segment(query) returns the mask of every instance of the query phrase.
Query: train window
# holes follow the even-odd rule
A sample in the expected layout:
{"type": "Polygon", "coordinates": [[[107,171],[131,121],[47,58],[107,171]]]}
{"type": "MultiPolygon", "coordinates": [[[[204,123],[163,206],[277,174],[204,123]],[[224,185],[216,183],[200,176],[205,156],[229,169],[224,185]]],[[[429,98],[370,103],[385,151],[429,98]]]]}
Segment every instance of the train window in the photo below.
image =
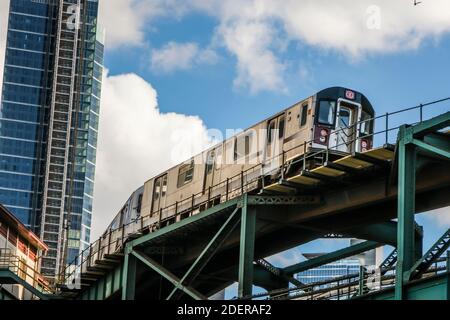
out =
{"type": "Polygon", "coordinates": [[[164,176],[163,180],[162,181],[161,192],[161,196],[163,199],[166,195],[167,191],[167,176],[168,175],[164,176]]]}
{"type": "Polygon", "coordinates": [[[347,108],[345,108],[341,107],[339,113],[339,126],[345,125],[344,126],[348,128],[349,128],[351,123],[351,111],[347,108]]]}
{"type": "Polygon", "coordinates": [[[253,133],[251,132],[249,133],[244,134],[246,135],[242,135],[235,140],[234,151],[234,160],[237,161],[237,160],[249,155],[252,147],[253,137],[253,133]]]}
{"type": "Polygon", "coordinates": [[[246,149],[245,151],[246,143],[246,136],[242,135],[240,137],[236,138],[235,137],[234,152],[234,161],[236,161],[239,159],[240,159],[246,155],[246,149]]]}
{"type": "Polygon", "coordinates": [[[337,102],[333,101],[321,100],[323,101],[320,101],[318,118],[318,122],[321,124],[332,125],[335,123],[335,117],[336,103],[337,102]]]}
{"type": "Polygon", "coordinates": [[[301,120],[300,125],[301,127],[305,126],[307,122],[308,104],[306,104],[302,106],[301,116],[301,120]]]}
{"type": "Polygon", "coordinates": [[[161,180],[159,179],[158,178],[155,182],[154,192],[154,196],[153,197],[154,201],[159,199],[161,190],[161,180]]]}
{"type": "Polygon", "coordinates": [[[279,139],[282,139],[284,137],[285,127],[285,117],[281,117],[283,118],[280,118],[279,123],[279,129],[278,133],[279,135],[279,139]]]}
{"type": "Polygon", "coordinates": [[[208,152],[207,157],[206,170],[207,174],[211,173],[213,171],[215,158],[215,150],[210,150],[212,151],[208,152]]]}
{"type": "Polygon", "coordinates": [[[245,152],[246,156],[250,155],[251,151],[252,151],[253,143],[253,133],[251,132],[245,136],[245,152]]]}
{"type": "Polygon", "coordinates": [[[238,157],[239,159],[238,148],[238,141],[236,137],[234,140],[234,144],[233,159],[235,161],[237,161],[238,157]]]}
{"type": "Polygon", "coordinates": [[[218,149],[217,147],[216,165],[216,170],[220,170],[221,168],[221,167],[223,160],[223,150],[221,145],[218,149]]]}
{"type": "Polygon", "coordinates": [[[371,116],[367,113],[363,111],[362,113],[360,130],[362,135],[368,135],[372,133],[372,129],[373,121],[371,118],[371,116]]]}
{"type": "Polygon", "coordinates": [[[136,207],[136,211],[140,216],[142,203],[143,194],[141,194],[143,193],[139,194],[138,198],[137,209],[136,207]]]}
{"type": "Polygon", "coordinates": [[[190,164],[186,164],[180,167],[178,177],[178,184],[177,182],[178,188],[179,188],[189,183],[193,180],[194,168],[194,162],[193,160],[190,164]]]}
{"type": "Polygon", "coordinates": [[[270,144],[271,144],[273,140],[273,136],[275,129],[276,124],[276,120],[273,120],[269,123],[267,137],[267,143],[270,144]]]}

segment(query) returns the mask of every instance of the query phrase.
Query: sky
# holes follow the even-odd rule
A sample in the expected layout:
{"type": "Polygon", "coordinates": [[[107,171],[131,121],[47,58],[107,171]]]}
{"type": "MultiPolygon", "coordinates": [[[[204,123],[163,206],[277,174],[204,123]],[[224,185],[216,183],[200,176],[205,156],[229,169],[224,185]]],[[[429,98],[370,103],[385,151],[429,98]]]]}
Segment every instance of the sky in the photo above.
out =
{"type": "MultiPolygon", "coordinates": [[[[215,129],[221,130],[245,128],[327,87],[344,86],[360,91],[369,98],[378,115],[450,96],[450,59],[450,2],[443,0],[424,1],[418,7],[408,0],[313,1],[235,0],[221,1],[192,0],[188,1],[108,0],[100,3],[101,12],[100,21],[106,31],[106,66],[108,74],[104,83],[94,219],[94,234],[115,214],[131,192],[148,179],[202,149],[208,142],[208,130],[215,129]],[[176,157],[172,154],[176,144],[189,145],[183,154],[176,157]]],[[[430,225],[430,244],[442,227],[450,227],[450,211],[446,209],[437,214],[417,218],[430,225]]],[[[438,105],[424,112],[428,117],[450,109],[449,103],[438,105]]],[[[399,124],[416,121],[418,114],[409,113],[391,120],[399,124]]]]}
{"type": "MultiPolygon", "coordinates": [[[[370,99],[378,115],[450,96],[450,0],[424,0],[416,7],[413,0],[278,0],[100,0],[100,22],[106,33],[105,73],[103,86],[92,235],[93,241],[101,234],[132,192],[153,176],[203,149],[209,142],[209,129],[221,130],[245,128],[327,87],[340,86],[351,88],[363,93],[370,99]]],[[[426,227],[426,245],[434,242],[450,225],[450,208],[435,213],[418,216],[418,221],[426,227]]],[[[278,263],[298,259],[298,252],[337,248],[344,244],[340,241],[325,245],[319,241],[279,257],[278,263]]],[[[0,70],[2,70],[5,40],[7,0],[0,0],[0,70]]],[[[448,102],[425,111],[426,117],[450,110],[448,102]]],[[[400,123],[417,121],[416,115],[410,114],[394,120],[400,123]]]]}

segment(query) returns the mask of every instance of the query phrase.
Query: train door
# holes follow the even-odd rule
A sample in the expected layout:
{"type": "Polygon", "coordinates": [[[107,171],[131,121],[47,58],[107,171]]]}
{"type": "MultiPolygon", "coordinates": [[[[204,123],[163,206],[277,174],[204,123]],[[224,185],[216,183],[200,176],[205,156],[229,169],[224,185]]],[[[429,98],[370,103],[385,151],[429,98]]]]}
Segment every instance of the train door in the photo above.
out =
{"type": "Polygon", "coordinates": [[[338,106],[336,118],[336,125],[335,130],[331,133],[330,140],[330,148],[347,153],[351,153],[354,151],[356,132],[356,125],[359,113],[361,106],[356,104],[349,103],[344,101],[339,101],[338,106]]]}
{"type": "Polygon", "coordinates": [[[282,154],[285,132],[285,115],[283,114],[273,119],[268,122],[267,130],[266,149],[265,154],[264,169],[264,173],[269,173],[273,170],[277,168],[282,164],[282,160],[280,156],[282,154]]]}
{"type": "Polygon", "coordinates": [[[207,154],[205,168],[204,188],[203,191],[204,195],[207,191],[208,193],[209,188],[213,186],[216,160],[217,152],[218,149],[212,149],[214,150],[210,150],[207,154]]]}
{"type": "Polygon", "coordinates": [[[167,193],[167,174],[165,174],[155,180],[154,184],[152,208],[152,213],[157,213],[158,211],[164,207],[167,193]]]}

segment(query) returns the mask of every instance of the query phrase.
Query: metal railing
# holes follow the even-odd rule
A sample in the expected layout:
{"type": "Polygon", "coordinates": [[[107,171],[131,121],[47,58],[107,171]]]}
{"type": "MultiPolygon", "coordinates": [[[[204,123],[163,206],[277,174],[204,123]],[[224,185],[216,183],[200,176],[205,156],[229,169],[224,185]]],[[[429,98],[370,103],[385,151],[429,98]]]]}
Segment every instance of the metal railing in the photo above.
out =
{"type": "MultiPolygon", "coordinates": [[[[368,119],[356,123],[351,126],[358,133],[364,123],[374,121],[378,123],[385,123],[385,128],[378,131],[374,128],[374,133],[358,136],[351,140],[333,147],[309,153],[305,153],[315,140],[304,142],[288,150],[284,150],[279,154],[264,161],[269,162],[278,161],[279,165],[269,172],[263,173],[264,163],[259,163],[252,167],[209,188],[206,193],[202,192],[193,195],[167,207],[161,209],[157,212],[147,216],[142,216],[119,228],[108,232],[80,253],[58,278],[61,284],[74,283],[80,274],[86,272],[89,267],[95,266],[97,260],[103,259],[105,255],[119,252],[131,235],[138,234],[147,229],[151,232],[199,213],[218,204],[223,203],[264,186],[265,177],[274,174],[281,174],[282,179],[287,167],[296,164],[300,164],[304,171],[308,168],[308,163],[320,156],[324,159],[324,162],[328,161],[330,153],[349,143],[357,142],[362,139],[373,138],[375,146],[375,140],[382,136],[384,140],[380,145],[386,145],[391,141],[396,144],[396,137],[392,137],[404,123],[404,114],[413,111],[418,111],[418,121],[410,124],[415,124],[434,117],[432,115],[424,116],[425,108],[450,101],[450,97],[408,108],[368,119]],[[290,161],[285,160],[287,155],[297,155],[294,160],[290,161]],[[393,121],[393,117],[397,115],[403,115],[398,121],[393,121]]],[[[434,114],[440,114],[445,110],[439,110],[434,114]]],[[[346,127],[335,131],[348,130],[346,127]]],[[[450,111],[450,104],[446,108],[450,111]]]]}
{"type": "Polygon", "coordinates": [[[39,273],[35,267],[29,266],[26,261],[19,256],[13,255],[9,249],[0,249],[0,270],[7,270],[18,276],[21,279],[29,284],[34,288],[39,291],[45,294],[53,294],[56,292],[45,279],[44,276],[39,273]]]}
{"type": "MultiPolygon", "coordinates": [[[[358,296],[385,289],[395,286],[395,266],[388,268],[380,268],[372,273],[364,269],[357,273],[353,273],[321,281],[290,288],[271,291],[244,297],[238,300],[249,300],[253,299],[288,300],[298,299],[309,300],[344,300],[351,299],[358,296]]],[[[444,273],[450,272],[450,256],[437,259],[433,264],[424,274],[425,277],[435,276],[444,273]]]]}

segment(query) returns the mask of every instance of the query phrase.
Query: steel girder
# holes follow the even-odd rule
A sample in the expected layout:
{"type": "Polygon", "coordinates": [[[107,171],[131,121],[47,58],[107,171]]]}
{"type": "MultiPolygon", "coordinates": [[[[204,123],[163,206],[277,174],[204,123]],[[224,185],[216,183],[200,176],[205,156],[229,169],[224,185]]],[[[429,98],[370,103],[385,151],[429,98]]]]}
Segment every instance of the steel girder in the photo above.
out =
{"type": "Polygon", "coordinates": [[[411,127],[403,126],[399,129],[398,142],[398,229],[397,235],[398,239],[398,248],[397,246],[398,258],[396,272],[396,278],[395,297],[398,301],[404,298],[404,286],[409,280],[417,259],[415,255],[414,226],[415,221],[414,216],[416,212],[415,208],[416,182],[416,175],[418,152],[420,151],[434,154],[440,157],[450,159],[450,153],[445,143],[439,143],[433,144],[437,139],[427,138],[427,136],[435,134],[435,132],[450,125],[450,111],[439,116],[411,127]]]}
{"type": "Polygon", "coordinates": [[[248,207],[248,196],[244,194],[243,199],[242,214],[241,219],[240,250],[238,280],[238,296],[241,297],[253,294],[252,293],[253,283],[253,268],[255,239],[256,223],[256,211],[254,207],[248,207]]]}
{"type": "Polygon", "coordinates": [[[287,267],[282,269],[283,274],[291,275],[323,265],[346,258],[352,256],[374,249],[383,245],[383,244],[376,242],[370,241],[366,241],[337,251],[322,255],[322,256],[309,260],[287,267]]]}
{"type": "MultiPolygon", "coordinates": [[[[233,212],[227,220],[208,244],[196,260],[182,278],[181,277],[180,283],[183,285],[190,285],[200,273],[203,269],[220,247],[223,243],[234,230],[239,223],[240,219],[238,212],[240,210],[239,205],[233,212]]],[[[178,289],[176,286],[171,293],[167,298],[168,301],[173,297],[178,289]]]]}
{"type": "Polygon", "coordinates": [[[291,276],[284,273],[283,272],[281,268],[276,267],[266,260],[264,259],[260,259],[256,261],[257,264],[266,270],[273,275],[282,280],[286,281],[286,283],[290,283],[296,286],[302,286],[303,284],[298,280],[291,276]]]}
{"type": "Polygon", "coordinates": [[[450,246],[450,229],[441,236],[441,238],[436,241],[422,258],[419,259],[414,265],[409,272],[410,278],[415,279],[421,277],[426,270],[440,257],[441,257],[450,246]]]}
{"type": "Polygon", "coordinates": [[[4,269],[0,270],[0,278],[4,280],[0,284],[17,284],[22,286],[31,293],[39,298],[39,299],[44,300],[54,299],[55,298],[50,295],[48,295],[42,292],[35,288],[30,284],[26,281],[21,278],[15,273],[11,271],[8,269],[4,269]]]}

